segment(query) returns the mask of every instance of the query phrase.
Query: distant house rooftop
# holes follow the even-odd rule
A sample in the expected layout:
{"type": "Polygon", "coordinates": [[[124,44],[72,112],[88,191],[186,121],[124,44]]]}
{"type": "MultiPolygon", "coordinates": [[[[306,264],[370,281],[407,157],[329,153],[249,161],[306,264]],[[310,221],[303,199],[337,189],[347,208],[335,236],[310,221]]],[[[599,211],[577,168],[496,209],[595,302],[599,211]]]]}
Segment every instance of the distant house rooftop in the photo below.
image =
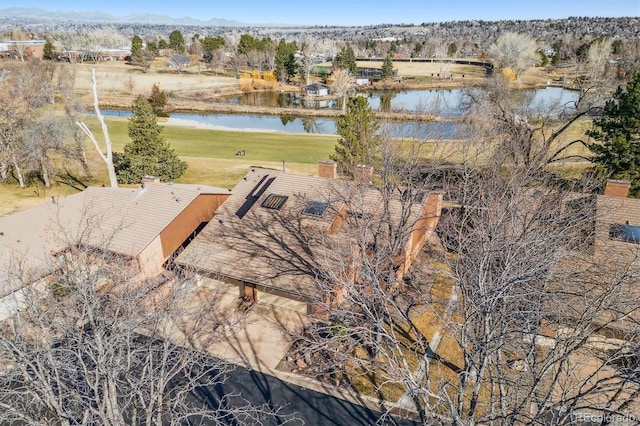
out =
{"type": "Polygon", "coordinates": [[[168,59],[167,64],[167,66],[170,67],[177,68],[186,67],[190,65],[190,59],[185,55],[173,55],[168,59]]]}

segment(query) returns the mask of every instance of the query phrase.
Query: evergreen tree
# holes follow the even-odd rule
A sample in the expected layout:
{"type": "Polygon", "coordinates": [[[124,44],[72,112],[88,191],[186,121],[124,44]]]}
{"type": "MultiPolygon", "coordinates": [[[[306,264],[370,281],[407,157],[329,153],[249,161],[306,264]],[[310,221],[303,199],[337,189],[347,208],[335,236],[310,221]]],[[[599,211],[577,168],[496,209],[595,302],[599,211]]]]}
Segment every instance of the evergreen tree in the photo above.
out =
{"type": "Polygon", "coordinates": [[[170,33],[169,38],[169,47],[177,53],[184,53],[186,49],[185,40],[183,34],[179,30],[175,30],[170,33]]]}
{"type": "Polygon", "coordinates": [[[355,53],[351,47],[343,47],[339,53],[335,56],[333,63],[334,68],[339,69],[345,69],[349,71],[353,76],[357,75],[357,67],[355,53]]]}
{"type": "Polygon", "coordinates": [[[144,72],[147,72],[151,64],[155,58],[158,54],[157,49],[153,43],[147,43],[147,47],[145,47],[142,39],[139,35],[134,35],[131,42],[131,63],[142,67],[144,72]],[[149,47],[151,44],[151,48],[149,47]]]}
{"type": "Polygon", "coordinates": [[[448,44],[447,49],[447,56],[451,57],[455,56],[458,50],[458,47],[456,43],[455,42],[451,42],[453,43],[448,44]]]}
{"type": "Polygon", "coordinates": [[[47,40],[45,43],[43,50],[43,56],[45,59],[52,60],[56,57],[56,53],[54,44],[47,40]]]}
{"type": "Polygon", "coordinates": [[[146,98],[139,96],[133,104],[133,116],[129,119],[128,133],[132,141],[124,146],[124,153],[114,155],[114,163],[118,179],[122,183],[139,183],[143,176],[150,175],[159,177],[163,180],[173,180],[183,175],[187,167],[186,163],[178,158],[177,154],[163,136],[163,128],[157,124],[157,117],[152,106],[146,98]]]}
{"type": "Polygon", "coordinates": [[[225,39],[221,36],[213,37],[207,36],[203,39],[202,44],[203,54],[203,58],[206,62],[211,63],[214,57],[214,53],[225,45],[225,39]]]}
{"type": "Polygon", "coordinates": [[[387,55],[383,62],[382,69],[382,78],[384,79],[388,79],[393,77],[393,70],[394,72],[393,65],[391,55],[387,55]]]}
{"type": "Polygon", "coordinates": [[[538,53],[540,59],[538,63],[538,66],[543,67],[547,66],[549,64],[549,60],[547,56],[544,52],[540,50],[538,53]]]}
{"type": "Polygon", "coordinates": [[[131,43],[131,49],[130,47],[131,55],[132,59],[139,55],[143,49],[143,42],[142,38],[138,35],[134,35],[132,38],[131,43]]]}
{"type": "Polygon", "coordinates": [[[146,42],[146,48],[150,56],[155,57],[159,56],[159,49],[157,43],[154,41],[150,40],[146,42]]]}
{"type": "Polygon", "coordinates": [[[596,169],[604,173],[607,177],[617,179],[625,179],[631,181],[631,196],[640,197],[640,73],[636,72],[627,83],[626,88],[619,86],[612,99],[606,102],[602,118],[595,120],[593,129],[589,130],[586,134],[597,141],[588,145],[590,150],[595,154],[592,160],[597,165],[596,169]]]}
{"type": "Polygon", "coordinates": [[[288,81],[291,77],[295,76],[297,67],[295,58],[295,54],[297,49],[295,43],[288,43],[283,39],[281,39],[276,47],[275,66],[274,72],[279,81],[288,81]]]}
{"type": "Polygon", "coordinates": [[[154,84],[152,88],[151,94],[148,99],[148,100],[157,116],[160,117],[164,117],[169,116],[164,110],[168,100],[167,93],[163,90],[161,90],[159,84],[154,84]]]}
{"type": "Polygon", "coordinates": [[[377,166],[380,161],[380,144],[379,125],[368,103],[367,99],[361,96],[355,96],[348,100],[346,114],[338,118],[336,125],[340,138],[331,159],[337,162],[338,170],[342,175],[351,176],[356,165],[362,165],[377,166]]]}

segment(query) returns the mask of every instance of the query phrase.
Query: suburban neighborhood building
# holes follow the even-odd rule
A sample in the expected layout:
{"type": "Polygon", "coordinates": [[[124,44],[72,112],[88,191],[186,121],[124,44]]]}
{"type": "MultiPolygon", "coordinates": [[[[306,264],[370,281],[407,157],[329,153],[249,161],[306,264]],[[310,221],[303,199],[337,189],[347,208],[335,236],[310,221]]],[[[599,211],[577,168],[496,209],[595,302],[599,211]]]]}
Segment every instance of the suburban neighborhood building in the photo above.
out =
{"type": "Polygon", "coordinates": [[[44,55],[44,46],[46,42],[45,40],[10,40],[8,41],[0,41],[0,58],[21,60],[26,59],[43,59],[44,55]]]}
{"type": "Polygon", "coordinates": [[[305,86],[305,94],[308,96],[318,96],[316,97],[328,96],[330,92],[330,88],[329,85],[317,82],[305,86]]]}
{"type": "Polygon", "coordinates": [[[573,197],[567,202],[568,212],[575,212],[574,219],[580,222],[580,243],[582,248],[597,259],[606,259],[606,264],[615,269],[619,265],[625,265],[637,258],[638,245],[640,244],[640,200],[628,197],[630,186],[630,181],[608,180],[603,194],[577,195],[573,197]]]}
{"type": "MultiPolygon", "coordinates": [[[[355,222],[359,220],[379,220],[383,212],[383,195],[370,183],[372,167],[360,166],[355,174],[355,182],[336,179],[336,163],[328,161],[319,164],[319,176],[306,176],[269,169],[253,167],[234,189],[232,195],[216,212],[214,218],[177,258],[178,264],[197,271],[202,277],[224,281],[232,291],[250,301],[278,305],[303,313],[318,314],[321,308],[313,305],[320,295],[319,281],[328,280],[326,270],[333,267],[346,269],[344,263],[364,254],[356,253],[358,233],[355,222]]],[[[398,199],[390,200],[392,222],[407,220],[408,228],[403,249],[392,258],[399,283],[436,225],[441,211],[442,193],[423,194],[422,203],[403,207],[398,199]]]]}
{"type": "Polygon", "coordinates": [[[81,192],[59,200],[54,198],[48,203],[0,218],[0,305],[4,306],[3,300],[13,301],[13,294],[26,286],[46,277],[62,267],[66,261],[73,261],[73,249],[78,246],[105,250],[121,257],[142,278],[154,277],[161,273],[167,260],[211,218],[216,210],[230,195],[230,190],[202,185],[144,183],[140,188],[113,188],[91,187],[81,192]]]}

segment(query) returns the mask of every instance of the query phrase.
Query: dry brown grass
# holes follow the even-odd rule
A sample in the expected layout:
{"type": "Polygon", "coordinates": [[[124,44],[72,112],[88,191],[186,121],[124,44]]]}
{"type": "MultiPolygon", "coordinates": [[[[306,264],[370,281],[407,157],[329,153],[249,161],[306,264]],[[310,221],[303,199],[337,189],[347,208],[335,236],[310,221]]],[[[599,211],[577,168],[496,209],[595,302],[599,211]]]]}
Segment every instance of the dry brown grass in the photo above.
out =
{"type": "Polygon", "coordinates": [[[76,90],[85,95],[86,100],[91,101],[91,72],[95,69],[100,101],[103,104],[129,106],[138,95],[148,96],[153,85],[157,84],[170,95],[177,96],[184,93],[191,93],[197,91],[214,95],[228,88],[238,91],[240,86],[238,80],[232,77],[211,75],[211,73],[194,66],[180,73],[169,70],[164,64],[165,60],[157,60],[146,74],[140,68],[132,66],[120,61],[104,62],[97,64],[68,64],[64,66],[73,67],[76,74],[76,90]]]}

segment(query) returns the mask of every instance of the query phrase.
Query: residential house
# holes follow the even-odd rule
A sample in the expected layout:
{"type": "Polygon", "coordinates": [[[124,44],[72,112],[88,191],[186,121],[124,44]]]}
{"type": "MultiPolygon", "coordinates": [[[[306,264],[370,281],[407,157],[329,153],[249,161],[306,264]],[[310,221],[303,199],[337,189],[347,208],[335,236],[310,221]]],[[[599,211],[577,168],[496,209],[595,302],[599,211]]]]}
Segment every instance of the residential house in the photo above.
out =
{"type": "Polygon", "coordinates": [[[320,306],[315,305],[322,292],[321,284],[332,280],[327,271],[333,267],[355,279],[357,271],[350,271],[355,256],[367,255],[358,253],[359,237],[358,221],[375,221],[385,213],[390,213],[388,220],[395,226],[407,223],[402,247],[390,260],[395,268],[397,283],[401,280],[437,223],[441,211],[442,193],[423,194],[421,202],[403,206],[402,193],[395,194],[389,201],[370,181],[373,169],[363,166],[357,167],[354,182],[336,179],[336,164],[330,160],[319,164],[319,176],[307,176],[253,166],[233,190],[233,194],[216,212],[213,219],[176,259],[176,263],[197,272],[203,280],[214,279],[226,283],[227,289],[248,301],[275,305],[308,314],[321,312],[320,306]]]}
{"type": "Polygon", "coordinates": [[[578,197],[568,203],[569,207],[582,211],[586,211],[588,216],[583,224],[583,233],[586,237],[585,242],[593,255],[600,259],[606,258],[611,266],[628,263],[637,258],[640,251],[640,199],[627,198],[630,187],[630,181],[609,180],[603,195],[590,195],[583,197],[578,197]]]}
{"type": "Polygon", "coordinates": [[[230,190],[200,185],[145,183],[140,188],[107,188],[91,187],[79,193],[60,199],[52,198],[51,202],[0,218],[0,318],[9,314],[21,289],[55,272],[73,257],[73,248],[79,246],[108,251],[124,259],[143,278],[154,277],[163,271],[164,264],[207,222],[212,218],[215,211],[230,195],[230,190]]]}
{"type": "Polygon", "coordinates": [[[173,55],[168,59],[167,64],[168,67],[173,68],[180,70],[189,67],[191,62],[188,56],[180,54],[181,55],[173,55]]]}
{"type": "Polygon", "coordinates": [[[315,96],[317,97],[328,96],[330,92],[330,89],[328,85],[322,83],[316,82],[305,86],[305,94],[308,96],[315,96]]]}
{"type": "Polygon", "coordinates": [[[44,47],[47,41],[43,40],[11,40],[0,42],[0,58],[25,59],[44,59],[44,47]]]}

